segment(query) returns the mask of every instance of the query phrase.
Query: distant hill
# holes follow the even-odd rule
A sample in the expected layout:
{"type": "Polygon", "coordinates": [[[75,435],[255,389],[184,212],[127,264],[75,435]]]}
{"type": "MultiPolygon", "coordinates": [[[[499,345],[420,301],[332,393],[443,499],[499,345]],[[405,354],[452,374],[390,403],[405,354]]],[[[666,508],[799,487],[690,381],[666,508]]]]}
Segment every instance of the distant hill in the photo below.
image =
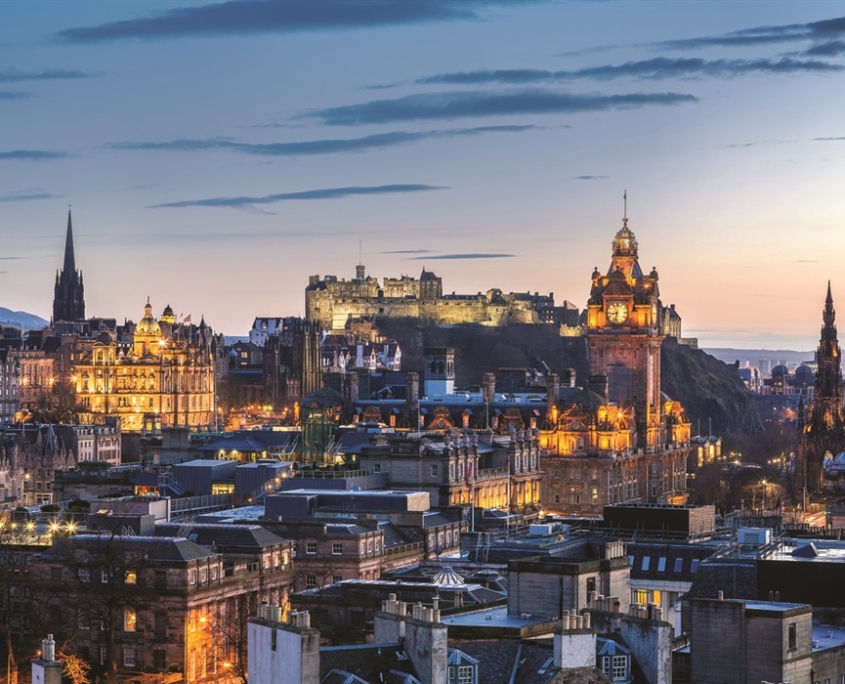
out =
{"type": "Polygon", "coordinates": [[[731,363],[747,361],[751,365],[757,367],[760,361],[766,359],[772,361],[772,366],[783,362],[790,365],[808,361],[814,361],[815,351],[776,350],[756,349],[710,348],[704,348],[705,352],[726,363],[731,363]]]}
{"type": "Polygon", "coordinates": [[[46,327],[50,322],[38,316],[26,312],[20,311],[15,312],[6,308],[0,307],[0,326],[20,328],[25,331],[28,330],[38,330],[46,327]]]}
{"type": "MultiPolygon", "coordinates": [[[[555,326],[523,325],[500,327],[486,327],[475,325],[444,327],[425,325],[413,318],[377,318],[376,326],[381,334],[400,343],[403,370],[422,370],[425,347],[454,347],[456,357],[456,385],[465,387],[479,385],[483,372],[494,372],[503,367],[547,369],[560,375],[567,368],[575,369],[578,385],[585,386],[589,373],[586,343],[583,337],[566,338],[560,336],[555,326]]],[[[720,434],[735,433],[754,435],[762,429],[752,397],[737,374],[736,366],[727,364],[700,350],[677,344],[673,339],[666,339],[662,349],[662,389],[670,397],[682,403],[693,426],[693,433],[697,432],[700,423],[705,431],[711,418],[713,431],[720,434]]]]}

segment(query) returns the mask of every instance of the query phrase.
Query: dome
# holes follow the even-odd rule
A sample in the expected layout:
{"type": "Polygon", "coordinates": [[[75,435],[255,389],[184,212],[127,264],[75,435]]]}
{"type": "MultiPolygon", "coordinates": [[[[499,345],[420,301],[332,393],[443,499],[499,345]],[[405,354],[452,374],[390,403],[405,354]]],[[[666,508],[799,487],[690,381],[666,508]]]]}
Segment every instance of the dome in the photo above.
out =
{"type": "Polygon", "coordinates": [[[779,365],[775,367],[771,371],[772,376],[779,375],[788,375],[788,368],[784,365],[779,365]]]}
{"type": "Polygon", "coordinates": [[[825,471],[845,471],[845,450],[837,455],[824,466],[825,471]]]}
{"type": "Polygon", "coordinates": [[[137,323],[135,330],[135,334],[154,335],[161,335],[161,330],[159,324],[153,316],[152,313],[152,308],[148,297],[145,307],[145,313],[143,318],[137,323]]]}
{"type": "Polygon", "coordinates": [[[806,385],[810,385],[814,383],[815,377],[813,370],[805,364],[801,364],[795,371],[795,384],[806,385]]]}
{"type": "Polygon", "coordinates": [[[172,308],[171,308],[169,304],[165,307],[161,317],[161,322],[167,324],[171,325],[171,326],[175,324],[176,318],[172,308]]]}
{"type": "Polygon", "coordinates": [[[623,227],[617,233],[613,241],[613,256],[637,256],[638,244],[634,235],[627,225],[627,219],[623,219],[623,227]]]}

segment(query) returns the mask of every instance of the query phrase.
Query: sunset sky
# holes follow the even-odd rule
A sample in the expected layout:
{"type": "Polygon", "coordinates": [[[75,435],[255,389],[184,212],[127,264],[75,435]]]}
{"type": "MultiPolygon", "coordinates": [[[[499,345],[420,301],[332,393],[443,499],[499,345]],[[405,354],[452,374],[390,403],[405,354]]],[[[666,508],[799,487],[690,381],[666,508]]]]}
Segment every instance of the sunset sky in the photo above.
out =
{"type": "Polygon", "coordinates": [[[643,268],[659,270],[662,298],[683,316],[685,335],[700,337],[701,346],[810,349],[817,344],[827,280],[845,317],[845,5],[837,2],[486,2],[482,0],[367,0],[184,2],[42,2],[3,0],[0,14],[0,306],[50,317],[54,272],[60,267],[68,203],[72,203],[77,263],[84,273],[88,315],[139,319],[148,295],[158,313],[167,304],[230,335],[245,335],[255,316],[302,315],[308,275],[353,277],[359,253],[371,276],[419,275],[423,267],[443,277],[444,292],[540,291],[585,307],[593,266],[608,269],[611,240],[621,224],[624,190],[643,268]]]}

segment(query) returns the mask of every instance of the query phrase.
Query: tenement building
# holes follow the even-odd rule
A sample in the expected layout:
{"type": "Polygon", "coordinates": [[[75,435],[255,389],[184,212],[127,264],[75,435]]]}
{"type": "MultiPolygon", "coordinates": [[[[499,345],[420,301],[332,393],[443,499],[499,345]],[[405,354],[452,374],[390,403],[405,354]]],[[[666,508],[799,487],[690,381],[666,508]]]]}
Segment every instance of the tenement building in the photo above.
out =
{"type": "Polygon", "coordinates": [[[690,424],[681,405],[660,392],[661,309],[656,269],[645,275],[638,262],[638,244],[625,219],[613,241],[611,266],[604,276],[597,268],[592,275],[591,291],[586,314],[586,340],[591,381],[580,392],[561,395],[558,379],[552,374],[547,383],[547,424],[541,432],[541,446],[551,454],[544,461],[544,506],[576,513],[598,513],[604,504],[630,501],[683,503],[685,498],[687,454],[689,450],[690,424]]]}
{"type": "Polygon", "coordinates": [[[553,300],[553,294],[548,297],[526,293],[504,293],[496,288],[474,295],[443,294],[442,279],[424,268],[419,279],[404,275],[400,278],[384,278],[381,284],[377,278],[367,275],[364,265],[357,265],[355,279],[347,281],[328,274],[323,278],[311,276],[305,294],[306,320],[319,322],[325,330],[343,329],[351,319],[381,315],[419,318],[438,325],[472,323],[498,326],[519,323],[542,323],[538,310],[548,306],[548,300],[553,300]]]}

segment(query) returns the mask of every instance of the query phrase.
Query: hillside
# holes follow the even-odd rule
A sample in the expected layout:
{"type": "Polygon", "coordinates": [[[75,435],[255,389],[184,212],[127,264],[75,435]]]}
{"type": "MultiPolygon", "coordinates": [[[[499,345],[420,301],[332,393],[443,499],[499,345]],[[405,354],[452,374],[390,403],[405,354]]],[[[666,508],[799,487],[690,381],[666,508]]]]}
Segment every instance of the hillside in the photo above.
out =
{"type": "Polygon", "coordinates": [[[38,316],[21,311],[13,311],[6,308],[0,307],[0,326],[19,328],[23,330],[38,330],[48,326],[48,321],[38,316]]]}
{"type": "MultiPolygon", "coordinates": [[[[402,351],[402,368],[408,370],[422,370],[425,347],[453,347],[455,351],[457,384],[466,387],[479,385],[483,372],[494,372],[503,367],[523,367],[549,370],[559,374],[569,368],[575,369],[578,385],[585,385],[588,375],[587,349],[584,338],[562,338],[554,326],[531,325],[494,328],[475,325],[444,327],[425,325],[415,319],[397,318],[380,318],[376,324],[382,335],[399,341],[402,351]]],[[[726,364],[701,351],[682,346],[670,339],[664,343],[662,355],[662,388],[667,395],[682,402],[696,432],[700,420],[704,432],[708,429],[708,418],[712,419],[713,432],[755,434],[761,430],[751,395],[737,375],[735,366],[726,364]]]]}

